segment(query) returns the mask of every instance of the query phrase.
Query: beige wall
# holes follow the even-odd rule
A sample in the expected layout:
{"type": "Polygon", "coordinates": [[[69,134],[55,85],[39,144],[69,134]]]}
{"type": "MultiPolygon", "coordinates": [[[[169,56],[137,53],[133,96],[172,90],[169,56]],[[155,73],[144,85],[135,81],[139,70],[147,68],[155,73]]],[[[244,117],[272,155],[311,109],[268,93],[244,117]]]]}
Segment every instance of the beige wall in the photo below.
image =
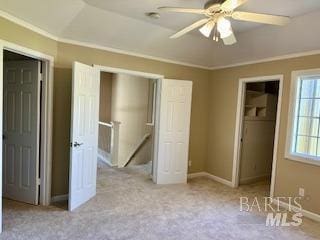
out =
{"type": "MultiPolygon", "coordinates": [[[[136,147],[147,133],[152,133],[152,129],[147,126],[148,108],[149,86],[150,80],[145,78],[124,74],[114,74],[112,86],[112,120],[115,121],[120,122],[119,135],[119,147],[117,166],[122,167],[127,163],[128,159],[135,149],[136,147]]],[[[149,153],[148,149],[144,149],[149,153]]],[[[144,155],[140,156],[144,158],[144,155]]]]}
{"type": "Polygon", "coordinates": [[[100,83],[100,96],[99,115],[99,121],[110,123],[111,119],[111,112],[112,92],[112,86],[113,74],[104,72],[101,72],[100,83]]]}
{"type": "MultiPolygon", "coordinates": [[[[100,83],[100,95],[99,116],[99,121],[107,123],[111,123],[111,113],[112,91],[112,84],[113,74],[104,72],[101,72],[100,83]]],[[[99,125],[99,136],[98,147],[105,152],[110,153],[111,144],[110,139],[111,141],[111,130],[110,128],[105,126],[99,125]]]]}
{"type": "Polygon", "coordinates": [[[284,60],[264,63],[244,66],[224,69],[213,71],[211,77],[209,95],[209,110],[210,114],[209,119],[209,134],[208,157],[205,168],[206,170],[215,175],[231,181],[232,177],[232,168],[236,112],[238,84],[239,78],[260,76],[280,74],[284,74],[284,85],[281,116],[279,144],[278,151],[278,162],[277,167],[275,192],[276,196],[297,196],[298,190],[300,186],[305,188],[308,199],[303,201],[303,208],[320,214],[320,190],[318,181],[320,174],[320,167],[301,163],[285,159],[285,146],[287,127],[287,121],[291,76],[291,71],[298,70],[316,68],[320,68],[320,55],[314,55],[305,57],[284,60]]]}
{"type": "Polygon", "coordinates": [[[27,47],[32,49],[52,56],[57,58],[57,42],[53,40],[49,39],[20,26],[0,17],[0,39],[14,43],[23,46],[27,47]]]}

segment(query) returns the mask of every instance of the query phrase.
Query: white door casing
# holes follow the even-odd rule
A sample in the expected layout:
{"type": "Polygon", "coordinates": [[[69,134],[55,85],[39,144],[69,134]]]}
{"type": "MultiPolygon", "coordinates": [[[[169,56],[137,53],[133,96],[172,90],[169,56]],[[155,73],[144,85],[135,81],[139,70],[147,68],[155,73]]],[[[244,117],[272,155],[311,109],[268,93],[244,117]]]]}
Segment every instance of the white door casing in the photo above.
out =
{"type": "Polygon", "coordinates": [[[159,121],[159,129],[158,152],[156,174],[156,184],[168,184],[185,183],[187,182],[188,162],[189,144],[190,124],[191,111],[192,91],[192,82],[190,81],[175,80],[163,79],[161,86],[160,114],[159,121]]]}
{"type": "Polygon", "coordinates": [[[38,204],[39,187],[38,183],[39,173],[39,134],[40,112],[40,82],[41,78],[40,69],[40,61],[34,60],[35,61],[12,61],[4,63],[4,108],[3,137],[3,160],[4,168],[3,185],[4,189],[3,193],[5,197],[16,200],[32,204],[38,204]]]}
{"type": "Polygon", "coordinates": [[[99,106],[100,78],[100,72],[90,66],[75,62],[73,66],[72,93],[71,126],[71,147],[69,185],[69,211],[72,211],[93,197],[96,193],[97,158],[98,144],[98,128],[99,106]]]}

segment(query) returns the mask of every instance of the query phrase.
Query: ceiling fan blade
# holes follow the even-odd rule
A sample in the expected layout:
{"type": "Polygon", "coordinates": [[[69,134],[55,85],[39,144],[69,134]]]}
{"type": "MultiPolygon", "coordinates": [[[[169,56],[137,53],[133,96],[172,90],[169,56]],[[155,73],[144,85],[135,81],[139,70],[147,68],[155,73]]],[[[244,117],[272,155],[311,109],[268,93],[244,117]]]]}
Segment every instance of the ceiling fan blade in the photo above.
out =
{"type": "Polygon", "coordinates": [[[202,19],[183,29],[170,37],[171,38],[178,38],[187,33],[205,24],[211,19],[208,18],[204,18],[206,19],[202,19]]]}
{"type": "Polygon", "coordinates": [[[159,7],[158,10],[170,12],[185,13],[203,14],[207,13],[206,12],[206,10],[202,9],[190,9],[186,8],[172,7],[159,7]]]}
{"type": "Polygon", "coordinates": [[[229,36],[225,38],[222,38],[223,41],[225,45],[232,45],[236,43],[237,41],[237,40],[233,32],[231,32],[233,33],[229,36]]]}
{"type": "Polygon", "coordinates": [[[233,11],[233,10],[247,2],[249,0],[227,0],[221,5],[221,9],[225,11],[233,11]]]}
{"type": "Polygon", "coordinates": [[[266,14],[261,14],[245,12],[241,12],[237,11],[232,14],[232,18],[237,20],[253,22],[259,23],[276,25],[283,26],[289,23],[290,22],[290,18],[285,16],[270,15],[266,14]]]}

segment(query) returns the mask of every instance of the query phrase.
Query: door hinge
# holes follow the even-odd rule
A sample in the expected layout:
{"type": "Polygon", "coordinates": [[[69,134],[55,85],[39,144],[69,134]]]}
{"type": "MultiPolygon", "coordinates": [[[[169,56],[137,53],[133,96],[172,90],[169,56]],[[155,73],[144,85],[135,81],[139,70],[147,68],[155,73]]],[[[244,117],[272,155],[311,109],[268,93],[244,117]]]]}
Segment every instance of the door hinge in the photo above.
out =
{"type": "Polygon", "coordinates": [[[41,185],[41,179],[39,177],[37,180],[37,185],[41,185]]]}

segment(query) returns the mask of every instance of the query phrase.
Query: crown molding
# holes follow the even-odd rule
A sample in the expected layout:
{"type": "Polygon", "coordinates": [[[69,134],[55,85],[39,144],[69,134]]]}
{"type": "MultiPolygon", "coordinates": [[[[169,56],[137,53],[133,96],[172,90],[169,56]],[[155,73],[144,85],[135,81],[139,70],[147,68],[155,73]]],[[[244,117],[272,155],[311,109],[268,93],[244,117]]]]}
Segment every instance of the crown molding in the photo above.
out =
{"type": "Polygon", "coordinates": [[[114,53],[122,54],[130,56],[148,59],[166,63],[174,64],[189,67],[197,68],[207,70],[211,70],[211,67],[193,64],[169,59],[147,55],[129,51],[119,49],[107,47],[96,44],[89,43],[65,38],[58,38],[58,42],[63,43],[80,46],[97,49],[99,50],[108,51],[114,53]]]}
{"type": "Polygon", "coordinates": [[[189,67],[192,67],[206,70],[210,70],[210,67],[206,66],[198,65],[164,58],[143,54],[114,48],[102,46],[102,45],[95,44],[64,38],[59,37],[52,34],[23,20],[16,17],[4,11],[0,10],[0,16],[16,24],[26,28],[34,32],[56,41],[62,43],[70,44],[97,49],[111,52],[121,54],[152,60],[173,64],[189,67]]]}
{"type": "Polygon", "coordinates": [[[296,53],[289,54],[276,56],[277,57],[264,58],[256,60],[243,62],[236,63],[234,64],[211,67],[210,70],[219,70],[229,68],[238,67],[255,64],[283,60],[301,57],[307,56],[316,55],[320,54],[320,50],[311,50],[313,51],[308,51],[296,53]]]}
{"type": "Polygon", "coordinates": [[[122,54],[152,60],[167,63],[190,67],[207,70],[219,70],[223,69],[243,66],[274,61],[283,60],[287,59],[300,57],[320,54],[320,50],[316,50],[276,56],[277,57],[264,58],[252,61],[246,61],[228,65],[216,66],[211,67],[172,60],[170,59],[158,57],[153,56],[119,49],[104,46],[70,39],[64,38],[59,37],[31,24],[4,11],[0,10],[0,16],[16,24],[26,28],[32,31],[55,41],[62,43],[70,44],[80,46],[102,50],[120,54],[122,54]]]}
{"type": "Polygon", "coordinates": [[[32,31],[48,38],[53,40],[58,41],[58,37],[44,30],[29,23],[8,13],[1,10],[0,11],[0,17],[2,17],[18,25],[28,29],[32,31]]]}

